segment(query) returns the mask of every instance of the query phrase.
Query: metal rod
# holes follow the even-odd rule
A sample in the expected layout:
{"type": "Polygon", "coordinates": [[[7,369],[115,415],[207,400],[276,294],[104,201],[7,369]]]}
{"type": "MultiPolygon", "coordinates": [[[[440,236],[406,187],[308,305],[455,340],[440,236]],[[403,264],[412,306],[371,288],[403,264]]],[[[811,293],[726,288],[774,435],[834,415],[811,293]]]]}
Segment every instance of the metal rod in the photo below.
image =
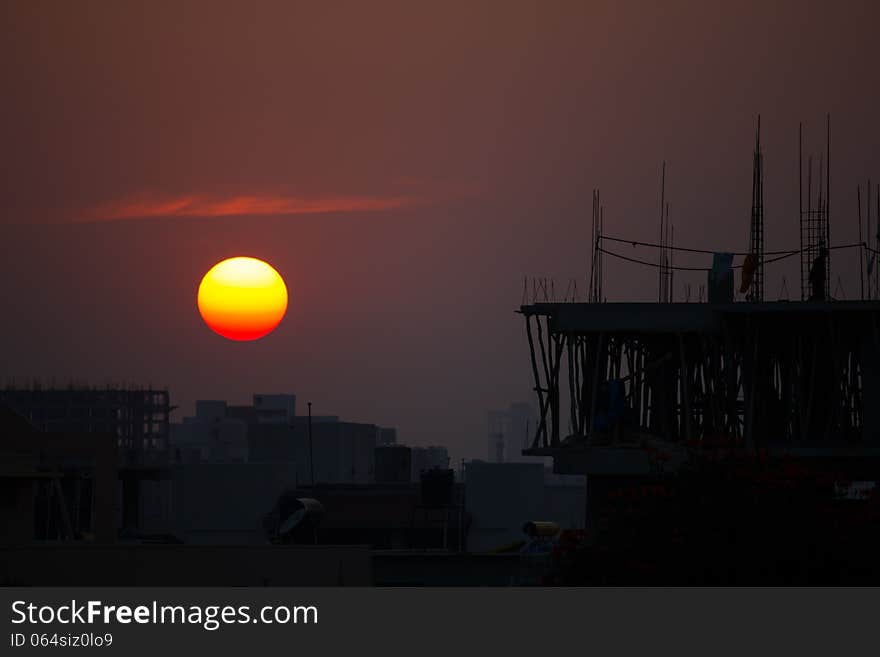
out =
{"type": "Polygon", "coordinates": [[[312,421],[312,411],[311,413],[312,401],[307,402],[308,412],[308,425],[309,447],[310,478],[312,488],[316,487],[315,486],[314,468],[313,455],[312,421]]]}
{"type": "Polygon", "coordinates": [[[660,210],[659,249],[659,259],[660,267],[658,283],[658,302],[662,302],[662,292],[663,270],[662,266],[664,250],[664,220],[665,198],[665,178],[666,164],[663,160],[661,172],[661,195],[660,210]]]}
{"type": "MultiPolygon", "coordinates": [[[[866,256],[866,252],[863,246],[862,246],[859,259],[860,275],[860,298],[864,301],[864,259],[866,256]]],[[[860,186],[857,186],[858,223],[858,229],[859,243],[863,245],[861,208],[860,191],[860,186]]]]}

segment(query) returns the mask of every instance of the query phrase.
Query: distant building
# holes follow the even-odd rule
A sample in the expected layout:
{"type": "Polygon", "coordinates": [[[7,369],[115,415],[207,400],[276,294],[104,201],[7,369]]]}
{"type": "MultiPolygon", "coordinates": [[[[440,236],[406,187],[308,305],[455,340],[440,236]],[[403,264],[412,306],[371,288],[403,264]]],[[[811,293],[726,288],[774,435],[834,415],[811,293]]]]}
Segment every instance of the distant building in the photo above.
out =
{"type": "Polygon", "coordinates": [[[295,434],[297,474],[298,482],[308,482],[313,470],[316,483],[374,483],[375,451],[378,431],[376,425],[363,423],[336,422],[313,424],[311,441],[308,440],[308,431],[302,431],[295,434]],[[312,453],[310,462],[310,448],[312,453]]]}
{"type": "Polygon", "coordinates": [[[374,450],[378,444],[395,444],[397,431],[392,428],[380,428],[373,424],[344,422],[337,416],[311,416],[311,440],[309,440],[309,416],[296,415],[296,396],[283,394],[254,394],[252,405],[229,405],[222,401],[204,400],[196,402],[196,416],[184,418],[182,423],[172,425],[171,440],[175,462],[182,464],[211,463],[262,463],[287,464],[292,485],[318,483],[370,483],[374,482],[375,462],[374,450]]]}
{"type": "Polygon", "coordinates": [[[171,442],[174,461],[178,463],[243,463],[248,461],[249,456],[247,423],[241,419],[229,419],[226,414],[227,406],[225,401],[201,400],[196,402],[196,415],[192,417],[184,417],[182,423],[171,424],[171,442]]]}
{"type": "Polygon", "coordinates": [[[167,530],[188,544],[254,545],[267,543],[261,520],[277,497],[292,480],[292,469],[284,463],[189,463],[172,466],[170,482],[172,492],[173,512],[167,520],[167,530]]]}
{"type": "Polygon", "coordinates": [[[378,445],[375,449],[375,483],[409,483],[411,479],[412,464],[411,463],[413,451],[410,447],[394,444],[378,445]]]}
{"type": "Polygon", "coordinates": [[[536,463],[543,460],[535,457],[523,456],[522,451],[530,446],[537,427],[537,417],[532,407],[526,403],[513,403],[505,410],[494,410],[488,412],[487,453],[487,460],[494,463],[505,462],[536,463]]]}
{"type": "Polygon", "coordinates": [[[384,428],[380,427],[378,430],[377,440],[378,444],[382,445],[397,444],[397,433],[396,428],[384,428]]]}
{"type": "Polygon", "coordinates": [[[286,424],[291,423],[296,416],[296,396],[292,394],[255,394],[253,397],[253,407],[257,413],[258,421],[267,423],[286,424]]]}
{"type": "Polygon", "coordinates": [[[471,522],[467,540],[467,549],[472,552],[483,552],[502,548],[524,538],[522,527],[528,521],[543,520],[556,522],[562,529],[579,529],[584,527],[586,512],[586,488],[582,478],[571,479],[569,483],[546,483],[543,463],[490,463],[479,461],[465,463],[465,503],[471,522]]]}
{"type": "Polygon", "coordinates": [[[421,575],[420,561],[427,556],[426,549],[435,555],[442,550],[457,552],[465,538],[467,523],[464,514],[458,511],[463,493],[461,485],[455,485],[452,490],[451,508],[445,513],[437,509],[427,509],[422,505],[423,497],[420,484],[402,483],[345,484],[320,484],[314,489],[307,486],[291,491],[298,497],[314,497],[320,501],[327,511],[316,532],[317,543],[325,545],[368,545],[377,550],[393,550],[397,552],[413,549],[418,550],[417,565],[409,575],[416,577],[421,575]]]}
{"type": "Polygon", "coordinates": [[[488,415],[487,456],[487,461],[497,463],[504,462],[505,458],[505,436],[504,429],[507,419],[506,412],[502,411],[490,411],[488,415]]]}
{"type": "Polygon", "coordinates": [[[64,388],[35,385],[28,387],[7,387],[0,390],[0,401],[6,402],[12,410],[27,419],[38,430],[53,433],[61,432],[78,433],[110,433],[117,436],[120,453],[120,463],[135,466],[165,464],[169,431],[169,417],[171,409],[168,390],[146,388],[94,387],[72,385],[64,388]]]}
{"type": "MultiPolygon", "coordinates": [[[[107,502],[114,515],[113,525],[135,531],[141,526],[143,519],[139,512],[141,492],[152,481],[158,481],[165,477],[169,463],[169,416],[171,409],[168,390],[128,387],[95,387],[72,385],[63,388],[36,384],[28,387],[8,386],[0,390],[0,403],[5,403],[11,412],[23,418],[38,432],[24,439],[35,444],[45,442],[66,455],[75,454],[78,449],[100,440],[103,449],[115,443],[118,474],[112,481],[113,493],[104,492],[102,503],[107,502]],[[72,443],[66,447],[57,444],[67,439],[72,443]]],[[[71,468],[88,470],[88,456],[74,456],[71,468]]],[[[83,499],[90,494],[81,490],[70,499],[69,508],[82,507],[76,498],[83,499]]],[[[54,495],[59,499],[57,491],[48,491],[49,500],[54,495]]],[[[73,531],[68,528],[67,534],[77,531],[74,523],[73,531]]]]}
{"type": "Polygon", "coordinates": [[[92,541],[108,545],[116,539],[119,510],[116,506],[120,491],[117,437],[111,433],[88,432],[40,431],[30,422],[4,403],[0,401],[0,491],[0,546],[24,545],[35,541],[92,541]]]}
{"type": "Polygon", "coordinates": [[[240,419],[250,424],[267,424],[288,425],[292,423],[296,416],[296,396],[291,394],[254,394],[252,406],[239,406],[227,405],[225,411],[226,417],[240,419]]]}
{"type": "Polygon", "coordinates": [[[421,447],[415,446],[411,447],[412,457],[411,480],[414,482],[419,482],[421,473],[427,470],[442,469],[448,469],[450,461],[448,450],[442,446],[433,446],[421,447]]]}

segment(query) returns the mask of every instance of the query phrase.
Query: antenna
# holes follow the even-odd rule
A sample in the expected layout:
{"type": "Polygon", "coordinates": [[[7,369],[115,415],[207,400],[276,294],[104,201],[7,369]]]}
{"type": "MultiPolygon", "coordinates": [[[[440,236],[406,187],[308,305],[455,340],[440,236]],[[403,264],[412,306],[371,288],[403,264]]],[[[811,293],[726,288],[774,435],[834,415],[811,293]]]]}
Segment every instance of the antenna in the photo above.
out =
{"type": "Polygon", "coordinates": [[[753,175],[752,206],[750,230],[750,241],[749,252],[755,257],[755,267],[750,291],[748,297],[750,301],[759,302],[764,301],[764,219],[763,196],[763,157],[760,140],[761,118],[759,113],[757,123],[753,161],[753,175]]]}
{"type": "Polygon", "coordinates": [[[830,117],[830,113],[826,113],[826,148],[825,161],[826,165],[825,178],[825,205],[824,209],[825,237],[826,254],[825,263],[826,274],[825,281],[826,288],[825,292],[826,299],[828,296],[831,273],[831,268],[830,261],[832,252],[830,234],[830,167],[831,155],[830,146],[831,140],[830,117]]]}
{"type": "MultiPolygon", "coordinates": [[[[827,151],[824,156],[819,158],[817,170],[816,205],[814,210],[813,201],[813,155],[807,157],[807,175],[806,208],[801,194],[800,209],[800,226],[801,296],[802,300],[817,297],[828,299],[830,290],[830,216],[829,207],[830,185],[830,115],[827,116],[826,147],[827,151]],[[810,275],[814,265],[823,264],[824,271],[820,271],[824,278],[822,289],[814,291],[810,275]],[[818,258],[823,254],[824,249],[824,256],[821,263],[818,258]]],[[[799,187],[802,191],[803,180],[802,163],[802,123],[799,127],[799,187]]],[[[820,275],[815,271],[814,276],[820,275]]]]}
{"type": "Polygon", "coordinates": [[[859,245],[860,251],[859,262],[860,284],[860,296],[861,300],[864,300],[864,261],[866,253],[864,246],[862,231],[861,203],[860,192],[860,185],[857,186],[858,226],[859,245]]]}
{"type": "Polygon", "coordinates": [[[659,248],[659,259],[658,302],[663,302],[663,290],[664,268],[663,262],[664,254],[664,217],[666,204],[665,199],[665,182],[666,162],[663,160],[661,172],[661,188],[660,211],[659,248]]]}

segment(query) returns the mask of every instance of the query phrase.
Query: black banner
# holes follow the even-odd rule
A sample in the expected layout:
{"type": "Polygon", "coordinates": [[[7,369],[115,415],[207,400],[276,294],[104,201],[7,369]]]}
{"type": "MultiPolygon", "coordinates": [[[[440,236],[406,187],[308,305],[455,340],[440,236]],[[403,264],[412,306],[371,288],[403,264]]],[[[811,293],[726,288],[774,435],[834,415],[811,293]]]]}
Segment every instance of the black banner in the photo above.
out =
{"type": "Polygon", "coordinates": [[[66,653],[59,649],[132,655],[185,654],[186,650],[210,650],[212,655],[239,655],[268,650],[291,652],[314,650],[324,654],[417,655],[427,649],[455,654],[561,654],[571,650],[642,654],[646,652],[707,654],[725,652],[794,654],[804,651],[836,654],[841,650],[869,647],[874,589],[484,589],[178,588],[2,588],[4,634],[2,654],[66,653]]]}

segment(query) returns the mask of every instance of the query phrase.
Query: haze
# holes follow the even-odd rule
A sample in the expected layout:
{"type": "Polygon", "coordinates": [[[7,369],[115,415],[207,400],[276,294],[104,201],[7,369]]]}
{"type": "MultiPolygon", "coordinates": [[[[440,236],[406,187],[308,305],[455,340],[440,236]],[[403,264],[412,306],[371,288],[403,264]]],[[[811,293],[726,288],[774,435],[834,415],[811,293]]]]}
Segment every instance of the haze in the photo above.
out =
{"type": "MultiPolygon", "coordinates": [[[[252,392],[295,392],[318,413],[398,427],[402,442],[447,445],[455,458],[485,456],[485,410],[533,397],[522,318],[516,315],[525,276],[554,277],[559,296],[573,277],[585,292],[592,187],[601,187],[608,233],[650,240],[655,236],[661,160],[669,162],[667,191],[678,244],[740,251],[747,246],[754,119],[761,112],[765,146],[767,249],[797,247],[797,125],[804,120],[809,151],[823,149],[825,113],[832,115],[832,234],[834,242],[856,242],[855,185],[880,175],[876,2],[807,3],[585,2],[487,3],[6,2],[2,3],[0,151],[2,376],[168,385],[180,419],[198,397],[245,401],[252,392]],[[200,320],[194,297],[200,278],[216,261],[235,255],[254,255],[275,265],[290,287],[289,315],[276,332],[256,343],[233,344],[211,333],[200,320]]],[[[606,259],[605,291],[609,299],[656,299],[656,273],[606,259]]],[[[796,268],[768,270],[767,298],[777,298],[782,274],[797,295],[796,268]]],[[[858,290],[851,263],[832,262],[835,288],[838,273],[851,296],[858,290]]]]}

